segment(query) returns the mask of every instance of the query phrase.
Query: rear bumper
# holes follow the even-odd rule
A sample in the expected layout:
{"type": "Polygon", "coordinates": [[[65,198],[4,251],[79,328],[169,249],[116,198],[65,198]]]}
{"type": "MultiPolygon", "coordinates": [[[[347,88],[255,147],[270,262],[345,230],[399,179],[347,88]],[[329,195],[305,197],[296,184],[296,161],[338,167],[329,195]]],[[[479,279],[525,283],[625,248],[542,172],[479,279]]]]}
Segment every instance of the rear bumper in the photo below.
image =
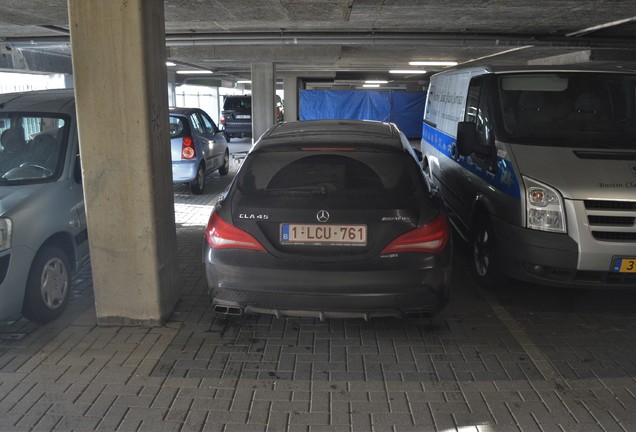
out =
{"type": "Polygon", "coordinates": [[[252,122],[245,123],[239,122],[226,122],[225,127],[224,134],[232,136],[239,136],[237,135],[248,137],[252,136],[252,122]]]}
{"type": "Polygon", "coordinates": [[[173,161],[172,163],[173,183],[187,183],[192,181],[196,178],[199,161],[197,160],[186,160],[184,161],[173,161]]]}
{"type": "Polygon", "coordinates": [[[338,264],[332,266],[321,264],[319,269],[304,268],[299,270],[294,263],[283,263],[264,252],[240,251],[212,251],[206,243],[204,250],[204,263],[211,304],[219,309],[232,308],[245,312],[265,313],[280,316],[339,317],[356,317],[367,318],[381,316],[432,316],[438,313],[448,301],[448,280],[450,276],[450,247],[439,255],[416,258],[377,258],[378,261],[395,259],[402,260],[401,264],[396,263],[394,270],[389,268],[394,264],[375,265],[371,263],[348,265],[338,264]],[[419,265],[411,265],[419,259],[419,265]]]}

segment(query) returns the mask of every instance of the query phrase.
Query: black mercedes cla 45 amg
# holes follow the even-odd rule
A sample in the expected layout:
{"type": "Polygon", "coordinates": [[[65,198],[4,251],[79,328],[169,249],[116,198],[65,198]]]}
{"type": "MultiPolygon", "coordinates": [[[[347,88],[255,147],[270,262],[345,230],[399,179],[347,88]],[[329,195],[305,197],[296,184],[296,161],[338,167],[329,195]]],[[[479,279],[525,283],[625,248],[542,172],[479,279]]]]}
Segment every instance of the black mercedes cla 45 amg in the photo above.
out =
{"type": "Polygon", "coordinates": [[[319,120],[280,124],[268,130],[253,147],[228,190],[214,207],[206,229],[203,256],[210,299],[215,312],[223,314],[261,313],[288,316],[328,318],[335,317],[429,317],[439,312],[448,301],[451,249],[448,224],[444,214],[428,197],[424,179],[416,154],[405,137],[394,124],[363,121],[319,120]]]}

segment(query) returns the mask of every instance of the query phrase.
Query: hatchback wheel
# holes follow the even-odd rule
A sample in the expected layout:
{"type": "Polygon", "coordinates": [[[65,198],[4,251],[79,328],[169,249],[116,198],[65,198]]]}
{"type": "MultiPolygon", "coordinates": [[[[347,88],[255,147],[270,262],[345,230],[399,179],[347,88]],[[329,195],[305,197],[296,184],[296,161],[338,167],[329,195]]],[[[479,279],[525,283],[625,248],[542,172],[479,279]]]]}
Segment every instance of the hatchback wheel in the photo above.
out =
{"type": "Polygon", "coordinates": [[[473,257],[473,270],[477,283],[484,288],[498,288],[504,286],[507,281],[507,277],[500,271],[500,265],[496,255],[495,240],[490,222],[486,218],[482,218],[476,222],[472,241],[473,257]]]}
{"type": "Polygon", "coordinates": [[[223,164],[218,170],[220,175],[223,176],[227,175],[229,172],[229,151],[227,150],[225,151],[223,164]]]}
{"type": "Polygon", "coordinates": [[[199,195],[203,193],[205,188],[205,167],[203,163],[199,165],[196,178],[190,184],[191,192],[196,195],[199,195]]]}
{"type": "Polygon", "coordinates": [[[68,302],[68,295],[71,283],[69,260],[65,253],[59,248],[55,246],[46,246],[37,253],[32,265],[28,276],[23,309],[23,315],[34,321],[41,322],[46,322],[58,317],[62,313],[68,302]]]}

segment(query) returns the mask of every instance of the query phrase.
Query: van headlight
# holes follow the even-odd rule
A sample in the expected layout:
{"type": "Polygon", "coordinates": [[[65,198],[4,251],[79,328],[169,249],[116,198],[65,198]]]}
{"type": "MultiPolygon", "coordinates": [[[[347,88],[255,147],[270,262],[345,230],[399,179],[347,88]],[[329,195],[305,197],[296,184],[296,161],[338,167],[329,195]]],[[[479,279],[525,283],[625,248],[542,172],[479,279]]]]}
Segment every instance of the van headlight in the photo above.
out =
{"type": "Polygon", "coordinates": [[[527,227],[533,229],[537,230],[566,233],[565,215],[562,197],[556,189],[524,176],[523,179],[525,185],[526,191],[527,227]]]}
{"type": "Polygon", "coordinates": [[[0,252],[11,248],[12,244],[12,223],[11,219],[7,218],[0,218],[0,252]]]}

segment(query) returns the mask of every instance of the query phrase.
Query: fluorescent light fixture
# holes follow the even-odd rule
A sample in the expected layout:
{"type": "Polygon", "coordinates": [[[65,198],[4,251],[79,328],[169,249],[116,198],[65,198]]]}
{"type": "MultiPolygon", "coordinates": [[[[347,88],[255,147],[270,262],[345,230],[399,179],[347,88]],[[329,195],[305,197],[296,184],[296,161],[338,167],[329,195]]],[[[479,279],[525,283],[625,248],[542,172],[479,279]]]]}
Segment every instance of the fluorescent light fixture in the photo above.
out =
{"type": "Polygon", "coordinates": [[[236,83],[239,84],[249,84],[253,81],[249,80],[237,80],[236,83]]]}
{"type": "Polygon", "coordinates": [[[404,69],[406,70],[390,70],[389,73],[394,74],[423,74],[427,72],[426,70],[416,70],[414,69],[408,70],[404,69]]]}
{"type": "Polygon", "coordinates": [[[366,79],[365,84],[386,84],[389,82],[385,80],[367,80],[366,79]]]}
{"type": "Polygon", "coordinates": [[[380,86],[380,84],[364,84],[363,87],[368,88],[379,88],[380,86]]]}
{"type": "Polygon", "coordinates": [[[410,60],[409,65],[414,66],[456,66],[458,63],[454,61],[411,61],[410,60]]]}
{"type": "Polygon", "coordinates": [[[207,70],[180,70],[175,72],[178,74],[211,74],[214,72],[207,70]]]}
{"type": "Polygon", "coordinates": [[[167,66],[171,67],[176,66],[176,63],[170,61],[166,61],[165,65],[166,63],[166,67],[167,66]]]}

